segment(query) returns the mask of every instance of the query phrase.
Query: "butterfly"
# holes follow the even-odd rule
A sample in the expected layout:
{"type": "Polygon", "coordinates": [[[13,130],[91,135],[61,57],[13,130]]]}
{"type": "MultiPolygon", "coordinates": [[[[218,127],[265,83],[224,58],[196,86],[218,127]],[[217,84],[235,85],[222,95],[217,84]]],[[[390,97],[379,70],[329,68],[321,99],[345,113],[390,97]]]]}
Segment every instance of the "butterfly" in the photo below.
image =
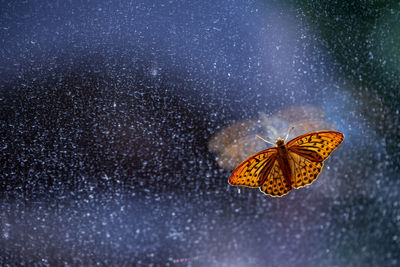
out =
{"type": "Polygon", "coordinates": [[[293,188],[296,189],[309,185],[316,180],[323,167],[323,163],[338,146],[342,143],[344,136],[342,133],[334,131],[318,131],[299,136],[286,143],[287,142],[279,137],[276,142],[276,147],[271,148],[258,152],[241,163],[233,172],[228,180],[229,184],[236,186],[257,187],[266,194],[275,197],[280,197],[290,192],[293,188]]]}
{"type": "Polygon", "coordinates": [[[277,111],[270,115],[259,111],[258,118],[240,120],[217,131],[210,139],[208,144],[208,148],[212,153],[216,154],[216,160],[219,166],[228,170],[234,170],[241,162],[257,152],[264,149],[265,145],[254,138],[255,134],[258,134],[271,137],[274,141],[278,137],[280,133],[291,127],[288,126],[295,126],[288,137],[291,139],[297,136],[307,133],[316,131],[320,129],[332,130],[336,130],[336,126],[326,120],[325,112],[322,108],[308,105],[304,106],[294,106],[277,111]]]}

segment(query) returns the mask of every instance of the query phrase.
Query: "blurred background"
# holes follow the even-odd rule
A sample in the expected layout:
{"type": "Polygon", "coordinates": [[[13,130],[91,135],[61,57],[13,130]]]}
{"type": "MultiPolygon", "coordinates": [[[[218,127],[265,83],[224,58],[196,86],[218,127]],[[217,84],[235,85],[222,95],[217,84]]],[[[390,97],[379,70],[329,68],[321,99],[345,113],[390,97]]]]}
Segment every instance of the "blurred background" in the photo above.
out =
{"type": "Polygon", "coordinates": [[[335,1],[330,4],[319,1],[178,1],[55,1],[38,1],[0,1],[0,264],[7,266],[74,266],[78,265],[139,266],[398,266],[400,259],[400,152],[399,93],[400,81],[400,1],[335,1]],[[253,139],[255,133],[265,131],[284,138],[288,126],[301,120],[311,122],[312,127],[336,129],[345,135],[345,140],[327,161],[320,177],[312,186],[294,191],[281,198],[268,197],[256,189],[238,189],[228,185],[227,181],[239,153],[251,145],[253,150],[264,149],[269,145],[253,139]]]}

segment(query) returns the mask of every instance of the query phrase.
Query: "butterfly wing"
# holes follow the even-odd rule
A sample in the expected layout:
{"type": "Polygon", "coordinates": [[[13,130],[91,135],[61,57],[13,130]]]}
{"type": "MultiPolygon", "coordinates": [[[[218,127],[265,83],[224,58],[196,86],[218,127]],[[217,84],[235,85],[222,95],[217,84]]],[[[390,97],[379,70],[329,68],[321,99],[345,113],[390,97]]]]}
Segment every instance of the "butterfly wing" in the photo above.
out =
{"type": "Polygon", "coordinates": [[[266,194],[274,197],[278,197],[282,196],[286,194],[290,191],[292,190],[292,186],[289,185],[286,181],[283,174],[282,169],[279,165],[279,164],[278,160],[276,160],[269,174],[269,175],[265,181],[260,187],[260,191],[261,191],[266,194]]]}
{"type": "Polygon", "coordinates": [[[312,161],[309,159],[292,152],[289,152],[289,162],[292,173],[292,186],[297,189],[311,184],[316,180],[323,166],[323,162],[316,161],[312,161]]]}
{"type": "Polygon", "coordinates": [[[315,132],[297,137],[288,143],[288,151],[289,149],[288,158],[292,173],[292,186],[295,188],[303,187],[312,183],[316,180],[323,166],[323,161],[327,159],[330,155],[340,144],[343,140],[344,136],[341,133],[333,131],[323,131],[319,132],[315,132]]]}
{"type": "Polygon", "coordinates": [[[287,146],[288,146],[289,151],[293,152],[299,155],[312,161],[323,162],[340,144],[344,138],[343,134],[335,131],[320,131],[302,135],[288,142],[287,146]]]}
{"type": "Polygon", "coordinates": [[[276,161],[277,153],[277,148],[271,148],[259,152],[244,161],[234,170],[229,179],[229,183],[236,186],[259,187],[264,183],[272,169],[276,161]]]}

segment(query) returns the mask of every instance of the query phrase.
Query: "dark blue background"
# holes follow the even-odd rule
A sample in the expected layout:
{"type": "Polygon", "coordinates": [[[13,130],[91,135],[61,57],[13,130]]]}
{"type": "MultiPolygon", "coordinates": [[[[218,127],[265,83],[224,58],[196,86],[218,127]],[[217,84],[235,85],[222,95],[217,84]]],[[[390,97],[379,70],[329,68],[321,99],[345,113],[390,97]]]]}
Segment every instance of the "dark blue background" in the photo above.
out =
{"type": "Polygon", "coordinates": [[[399,51],[395,49],[399,29],[398,22],[399,6],[395,4],[361,6],[339,3],[329,6],[317,2],[237,1],[175,1],[1,1],[0,18],[1,51],[0,56],[0,156],[1,180],[0,263],[14,265],[147,265],[153,263],[164,265],[225,266],[396,266],[399,258],[399,186],[398,119],[399,51]],[[280,199],[267,197],[257,190],[243,189],[240,194],[226,183],[230,172],[220,168],[207,148],[208,141],[220,129],[238,120],[258,117],[258,112],[269,114],[286,107],[313,105],[325,110],[329,121],[345,134],[345,141],[327,162],[321,177],[311,187],[295,191],[280,199]]]}

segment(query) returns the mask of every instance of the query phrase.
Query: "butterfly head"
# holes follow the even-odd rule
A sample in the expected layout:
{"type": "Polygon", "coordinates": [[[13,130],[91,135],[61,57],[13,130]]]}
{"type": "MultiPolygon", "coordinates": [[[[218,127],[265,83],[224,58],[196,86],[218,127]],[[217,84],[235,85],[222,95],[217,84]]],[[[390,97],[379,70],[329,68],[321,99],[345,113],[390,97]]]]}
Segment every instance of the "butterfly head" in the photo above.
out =
{"type": "Polygon", "coordinates": [[[284,139],[280,138],[278,138],[276,142],[277,147],[280,147],[284,145],[285,143],[284,139]]]}

